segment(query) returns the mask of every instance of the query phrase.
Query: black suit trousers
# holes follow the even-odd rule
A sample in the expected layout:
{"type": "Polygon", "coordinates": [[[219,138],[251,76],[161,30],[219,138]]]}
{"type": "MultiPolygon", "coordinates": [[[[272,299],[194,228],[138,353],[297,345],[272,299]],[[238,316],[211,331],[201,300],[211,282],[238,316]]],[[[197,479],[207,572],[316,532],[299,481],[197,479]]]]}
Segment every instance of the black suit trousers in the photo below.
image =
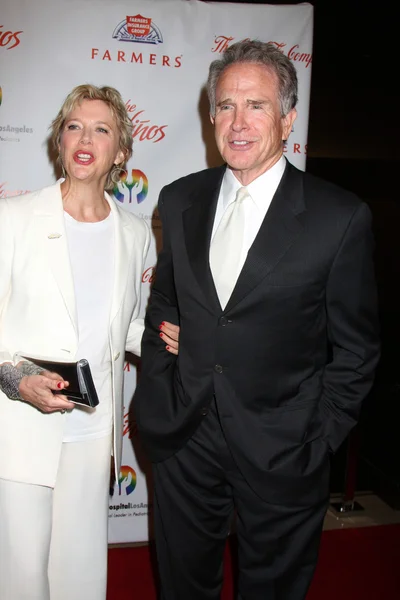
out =
{"type": "Polygon", "coordinates": [[[234,527],[237,532],[239,576],[237,585],[240,600],[304,600],[316,566],[323,521],[328,503],[328,498],[316,505],[296,508],[294,500],[283,498],[279,505],[267,503],[255,493],[235,464],[223,434],[216,406],[213,402],[208,413],[193,436],[176,454],[164,461],[154,464],[154,494],[155,534],[163,600],[216,600],[220,598],[223,576],[223,558],[226,542],[235,515],[234,527]]]}

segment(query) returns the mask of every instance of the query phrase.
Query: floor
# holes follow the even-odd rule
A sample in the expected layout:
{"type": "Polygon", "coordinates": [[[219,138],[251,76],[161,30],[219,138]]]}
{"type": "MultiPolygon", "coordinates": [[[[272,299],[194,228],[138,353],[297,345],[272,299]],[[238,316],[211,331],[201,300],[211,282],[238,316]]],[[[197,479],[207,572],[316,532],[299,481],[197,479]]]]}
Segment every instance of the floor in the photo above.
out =
{"type": "Polygon", "coordinates": [[[326,515],[324,525],[325,530],[348,528],[362,527],[395,523],[400,523],[400,510],[396,510],[392,508],[376,495],[370,492],[360,492],[355,495],[354,502],[354,510],[351,509],[351,503],[349,503],[349,510],[345,510],[347,505],[344,504],[340,496],[331,496],[331,504],[326,515]]]}

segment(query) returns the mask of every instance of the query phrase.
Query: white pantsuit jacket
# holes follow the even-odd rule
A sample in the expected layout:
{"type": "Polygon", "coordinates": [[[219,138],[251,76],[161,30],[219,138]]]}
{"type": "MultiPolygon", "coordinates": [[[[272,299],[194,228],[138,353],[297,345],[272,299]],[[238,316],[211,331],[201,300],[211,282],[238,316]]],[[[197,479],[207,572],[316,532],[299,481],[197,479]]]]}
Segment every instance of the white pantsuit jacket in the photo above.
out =
{"type": "MultiPolygon", "coordinates": [[[[74,290],[64,222],[63,207],[59,181],[54,185],[22,196],[0,200],[0,363],[8,361],[17,362],[19,353],[46,357],[62,361],[75,360],[78,346],[77,322],[74,290]]],[[[109,339],[112,367],[113,427],[114,434],[113,449],[117,478],[119,473],[122,448],[123,406],[123,372],[125,349],[139,355],[144,321],[140,318],[141,280],[150,239],[149,228],[143,220],[119,208],[110,197],[105,194],[113,215],[115,247],[115,265],[111,308],[109,328],[109,339]]],[[[44,414],[28,403],[10,400],[0,392],[0,478],[54,487],[62,442],[65,415],[60,412],[44,414]]]]}

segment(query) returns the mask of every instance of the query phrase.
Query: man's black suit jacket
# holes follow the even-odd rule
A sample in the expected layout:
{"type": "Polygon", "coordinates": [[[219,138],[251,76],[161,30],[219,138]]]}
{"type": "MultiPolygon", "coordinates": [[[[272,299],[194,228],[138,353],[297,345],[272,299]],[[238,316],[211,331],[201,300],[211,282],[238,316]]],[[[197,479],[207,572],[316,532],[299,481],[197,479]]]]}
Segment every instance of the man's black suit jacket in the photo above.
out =
{"type": "Polygon", "coordinates": [[[362,401],[370,390],[379,353],[376,296],[373,260],[373,239],[368,206],[352,194],[297,169],[287,162],[284,174],[225,309],[221,310],[209,266],[209,247],[217,201],[225,166],[207,170],[184,177],[163,188],[158,202],[163,231],[163,248],[159,256],[142,345],[142,370],[134,401],[139,433],[152,461],[161,461],[177,452],[193,434],[215,398],[226,439],[239,468],[255,491],[267,501],[308,504],[328,495],[329,454],[338,448],[357,421],[362,401]],[[164,319],[181,325],[179,357],[168,354],[159,335],[158,325],[164,319]]]}

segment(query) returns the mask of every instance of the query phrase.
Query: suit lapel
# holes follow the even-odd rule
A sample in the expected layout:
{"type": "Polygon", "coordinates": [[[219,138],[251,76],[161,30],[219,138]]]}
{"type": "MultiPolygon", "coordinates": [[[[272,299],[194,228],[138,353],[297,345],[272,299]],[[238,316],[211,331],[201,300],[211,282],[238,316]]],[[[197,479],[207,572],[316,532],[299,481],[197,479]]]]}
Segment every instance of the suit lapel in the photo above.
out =
{"type": "Polygon", "coordinates": [[[129,226],[129,222],[122,211],[119,211],[114,202],[108,194],[104,195],[109,204],[113,216],[115,257],[114,258],[114,281],[112,295],[112,300],[110,316],[110,323],[112,322],[120,307],[124,294],[128,278],[128,271],[130,263],[132,259],[133,242],[132,238],[133,234],[129,226]]]}
{"type": "Polygon", "coordinates": [[[226,307],[224,311],[229,311],[258,285],[271,271],[279,262],[289,249],[303,228],[298,215],[305,210],[302,178],[300,173],[287,162],[284,174],[257,235],[249,251],[245,262],[234,289],[226,307]]]}
{"type": "Polygon", "coordinates": [[[209,249],[215,213],[220,188],[225,170],[224,166],[205,173],[203,184],[199,186],[190,199],[192,204],[182,213],[184,234],[189,261],[194,274],[204,295],[207,306],[211,300],[211,309],[220,311],[220,307],[210,268],[209,263],[209,249]]]}
{"type": "MultiPolygon", "coordinates": [[[[78,335],[76,307],[74,286],[67,241],[60,185],[58,181],[56,185],[43,189],[38,197],[34,213],[38,223],[39,234],[55,280],[63,299],[76,334],[78,335]]],[[[113,285],[110,321],[114,318],[120,307],[127,280],[127,273],[130,263],[133,244],[128,222],[119,212],[110,196],[106,193],[106,199],[110,206],[113,215],[115,254],[114,285],[113,285]]]]}
{"type": "Polygon", "coordinates": [[[69,255],[63,211],[63,207],[60,186],[60,181],[54,185],[43,189],[40,193],[37,199],[37,206],[34,211],[35,217],[37,220],[40,239],[45,249],[45,254],[48,258],[52,273],[61,294],[73,326],[77,335],[77,320],[74,287],[69,255]]]}

